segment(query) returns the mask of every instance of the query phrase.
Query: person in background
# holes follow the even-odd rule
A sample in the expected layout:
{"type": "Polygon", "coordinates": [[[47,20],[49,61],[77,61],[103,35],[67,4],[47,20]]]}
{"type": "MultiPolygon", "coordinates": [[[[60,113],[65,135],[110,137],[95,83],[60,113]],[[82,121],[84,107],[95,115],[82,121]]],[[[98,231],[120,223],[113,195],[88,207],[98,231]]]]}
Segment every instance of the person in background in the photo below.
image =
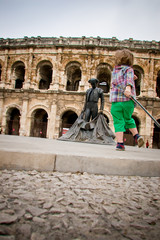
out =
{"type": "Polygon", "coordinates": [[[115,66],[112,73],[112,77],[110,95],[110,102],[112,103],[111,108],[111,114],[112,114],[115,131],[115,133],[117,141],[116,150],[120,150],[124,151],[125,149],[123,137],[126,130],[127,129],[129,129],[133,136],[136,144],[140,147],[142,147],[144,143],[143,137],[139,135],[134,119],[132,117],[133,112],[135,107],[134,103],[130,98],[130,96],[136,97],[136,95],[134,79],[136,79],[136,76],[134,75],[134,71],[132,67],[134,59],[133,54],[128,49],[125,49],[121,50],[117,50],[115,54],[115,66]]]}
{"type": "Polygon", "coordinates": [[[149,147],[149,143],[147,139],[146,146],[147,149],[149,147]]]}

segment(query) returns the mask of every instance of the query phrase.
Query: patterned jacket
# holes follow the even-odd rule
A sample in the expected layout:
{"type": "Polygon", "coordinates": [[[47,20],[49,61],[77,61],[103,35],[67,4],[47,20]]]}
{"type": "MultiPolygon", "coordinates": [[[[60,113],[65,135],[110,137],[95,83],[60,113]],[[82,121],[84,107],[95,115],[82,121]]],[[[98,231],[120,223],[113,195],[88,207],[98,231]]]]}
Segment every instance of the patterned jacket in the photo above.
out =
{"type": "Polygon", "coordinates": [[[113,69],[112,76],[111,86],[110,93],[110,102],[120,102],[129,101],[130,99],[131,98],[127,98],[124,94],[125,89],[127,85],[130,85],[131,87],[131,92],[132,96],[136,97],[135,85],[134,80],[134,72],[133,68],[130,67],[125,65],[120,65],[122,66],[117,66],[113,69]]]}

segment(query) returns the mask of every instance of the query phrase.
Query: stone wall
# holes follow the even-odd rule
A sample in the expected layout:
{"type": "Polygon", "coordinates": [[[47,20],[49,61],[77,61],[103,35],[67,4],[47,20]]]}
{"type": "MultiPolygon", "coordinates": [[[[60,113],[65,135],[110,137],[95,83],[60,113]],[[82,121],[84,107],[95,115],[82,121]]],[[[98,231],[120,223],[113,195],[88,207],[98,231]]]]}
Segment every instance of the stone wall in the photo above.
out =
{"type": "MultiPolygon", "coordinates": [[[[112,70],[114,66],[114,54],[117,49],[126,48],[130,49],[134,55],[134,64],[133,68],[138,75],[137,91],[139,91],[137,98],[156,120],[160,119],[160,99],[156,91],[158,75],[160,72],[160,43],[153,41],[137,41],[130,39],[121,41],[115,38],[105,39],[99,37],[95,38],[66,38],[62,37],[58,38],[25,37],[21,39],[0,39],[0,122],[2,129],[2,133],[7,134],[7,119],[11,118],[11,109],[17,108],[20,113],[20,124],[19,135],[31,136],[31,126],[35,112],[39,109],[43,109],[47,114],[47,128],[46,137],[51,139],[59,136],[62,125],[63,114],[68,111],[72,111],[78,115],[81,113],[85,99],[85,92],[89,87],[88,79],[92,77],[100,77],[102,85],[106,80],[106,86],[110,84],[112,70]]],[[[138,106],[134,112],[134,116],[139,120],[139,130],[146,140],[148,139],[151,147],[153,141],[154,129],[154,123],[138,106]]],[[[107,89],[105,94],[105,103],[104,112],[108,119],[110,127],[114,130],[112,117],[110,113],[109,92],[107,89]]]]}

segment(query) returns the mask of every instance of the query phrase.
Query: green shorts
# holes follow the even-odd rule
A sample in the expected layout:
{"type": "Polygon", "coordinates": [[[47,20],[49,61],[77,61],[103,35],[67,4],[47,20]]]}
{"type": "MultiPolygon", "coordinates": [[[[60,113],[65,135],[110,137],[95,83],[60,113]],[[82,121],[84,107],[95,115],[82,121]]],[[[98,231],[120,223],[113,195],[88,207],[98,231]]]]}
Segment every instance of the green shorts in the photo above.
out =
{"type": "Polygon", "coordinates": [[[113,120],[115,131],[116,132],[124,132],[127,130],[125,129],[136,128],[136,125],[134,119],[133,120],[132,116],[134,109],[134,103],[131,99],[130,101],[120,102],[112,102],[111,111],[111,115],[112,113],[113,120]]]}

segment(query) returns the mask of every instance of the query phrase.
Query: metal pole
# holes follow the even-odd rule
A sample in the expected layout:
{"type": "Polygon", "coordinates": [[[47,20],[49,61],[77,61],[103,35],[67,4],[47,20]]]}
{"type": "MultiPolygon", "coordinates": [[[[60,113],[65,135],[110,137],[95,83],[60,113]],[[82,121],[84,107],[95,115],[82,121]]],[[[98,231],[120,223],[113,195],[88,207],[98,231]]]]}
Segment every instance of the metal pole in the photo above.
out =
{"type": "Polygon", "coordinates": [[[132,102],[133,101],[141,107],[151,118],[155,123],[157,126],[158,127],[160,128],[160,125],[152,115],[139,103],[141,102],[138,102],[132,95],[131,98],[132,102]]]}

